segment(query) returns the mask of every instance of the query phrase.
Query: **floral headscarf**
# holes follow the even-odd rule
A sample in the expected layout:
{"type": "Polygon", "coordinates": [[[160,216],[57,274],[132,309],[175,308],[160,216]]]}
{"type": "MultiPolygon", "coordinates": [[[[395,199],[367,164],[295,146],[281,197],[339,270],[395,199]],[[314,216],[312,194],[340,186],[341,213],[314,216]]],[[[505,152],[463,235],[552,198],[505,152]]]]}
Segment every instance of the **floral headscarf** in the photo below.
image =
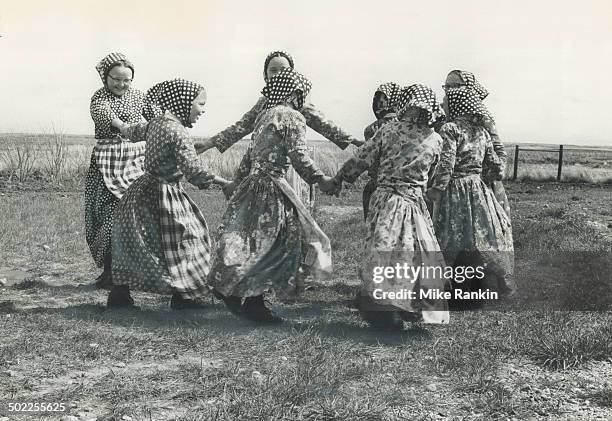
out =
{"type": "Polygon", "coordinates": [[[160,107],[164,111],[169,110],[178,118],[185,127],[192,127],[189,118],[193,101],[198,96],[201,91],[205,91],[204,86],[193,82],[178,78],[171,80],[162,82],[155,85],[148,91],[146,96],[148,101],[160,107]]]}
{"type": "Polygon", "coordinates": [[[103,83],[106,85],[106,79],[110,70],[114,67],[119,63],[121,63],[132,70],[132,75],[134,75],[134,66],[127,58],[124,54],[117,52],[113,52],[104,57],[95,67],[101,78],[103,83]]]}
{"type": "Polygon", "coordinates": [[[297,93],[298,104],[298,108],[302,107],[312,85],[310,81],[304,76],[297,72],[291,69],[284,69],[270,79],[265,87],[263,88],[262,93],[267,99],[266,109],[271,108],[283,102],[293,93],[297,93]]]}
{"type": "Polygon", "coordinates": [[[446,93],[450,116],[453,119],[462,115],[477,115],[488,119],[492,119],[490,114],[484,105],[477,91],[464,87],[457,88],[448,89],[446,93]]]}
{"type": "Polygon", "coordinates": [[[399,96],[397,108],[400,119],[409,107],[417,107],[427,112],[427,124],[432,125],[440,116],[440,107],[437,101],[435,93],[432,89],[424,85],[414,84],[402,90],[399,96]]]}
{"type": "Polygon", "coordinates": [[[293,59],[290,54],[284,51],[277,50],[279,51],[274,51],[269,54],[268,55],[265,60],[263,69],[264,79],[267,83],[268,80],[267,75],[267,69],[270,62],[273,58],[277,57],[281,57],[287,59],[291,69],[294,69],[294,63],[293,59]]]}

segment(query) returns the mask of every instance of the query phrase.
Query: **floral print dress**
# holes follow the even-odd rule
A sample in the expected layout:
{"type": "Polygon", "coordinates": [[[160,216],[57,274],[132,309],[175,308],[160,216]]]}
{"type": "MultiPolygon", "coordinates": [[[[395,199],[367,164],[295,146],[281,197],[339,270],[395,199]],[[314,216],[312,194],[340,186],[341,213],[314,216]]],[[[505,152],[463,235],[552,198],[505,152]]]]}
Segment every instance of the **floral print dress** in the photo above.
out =
{"type": "Polygon", "coordinates": [[[278,105],[266,111],[259,117],[253,136],[253,140],[236,173],[235,180],[237,187],[231,198],[223,219],[223,228],[218,242],[209,282],[216,290],[225,296],[247,297],[260,295],[273,289],[280,298],[293,298],[298,292],[305,276],[309,274],[318,277],[331,274],[331,249],[329,240],[316,223],[285,178],[286,173],[290,166],[309,184],[315,184],[323,175],[308,155],[305,142],[306,122],[303,115],[289,107],[278,105]]]}
{"type": "MultiPolygon", "coordinates": [[[[253,107],[246,113],[234,124],[215,135],[210,139],[219,151],[223,152],[254,130],[259,116],[264,112],[267,104],[267,99],[262,95],[253,107]]],[[[304,116],[307,126],[323,136],[344,150],[356,139],[342,129],[329,119],[311,103],[307,103],[298,111],[304,116]]],[[[294,170],[290,167],[287,172],[287,179],[299,198],[307,204],[309,200],[308,195],[309,187],[301,178],[295,174],[294,170]]]]}
{"type": "Polygon", "coordinates": [[[501,293],[509,293],[517,289],[512,276],[514,267],[513,242],[510,221],[503,207],[481,178],[482,167],[486,166],[498,177],[504,167],[495,152],[489,135],[486,129],[477,123],[478,118],[474,116],[460,116],[443,126],[440,132],[444,142],[440,162],[437,167],[431,186],[443,192],[437,219],[434,221],[438,240],[448,264],[481,264],[485,266],[487,275],[487,286],[501,293]]]}
{"type": "MultiPolygon", "coordinates": [[[[364,214],[364,219],[367,219],[370,199],[377,186],[378,168],[378,160],[376,160],[368,169],[369,180],[364,189],[362,197],[362,201],[364,214]]],[[[397,113],[389,113],[373,122],[364,129],[364,138],[366,141],[372,138],[374,135],[382,126],[391,121],[397,121],[397,113]]]]}
{"type": "Polygon", "coordinates": [[[442,140],[431,128],[406,120],[386,122],[357,152],[356,156],[344,164],[336,177],[351,183],[364,171],[379,162],[377,187],[370,201],[370,208],[366,221],[368,232],[365,242],[365,256],[360,271],[362,282],[362,293],[371,296],[377,288],[387,291],[398,291],[405,289],[417,293],[416,299],[381,299],[376,302],[396,309],[420,314],[426,323],[448,323],[449,315],[446,300],[419,299],[420,291],[435,290],[443,291],[445,287],[444,277],[438,276],[422,277],[412,281],[396,276],[377,284],[373,278],[374,267],[393,267],[406,264],[412,266],[443,267],[444,263],[423,195],[429,176],[439,157],[442,140]]]}

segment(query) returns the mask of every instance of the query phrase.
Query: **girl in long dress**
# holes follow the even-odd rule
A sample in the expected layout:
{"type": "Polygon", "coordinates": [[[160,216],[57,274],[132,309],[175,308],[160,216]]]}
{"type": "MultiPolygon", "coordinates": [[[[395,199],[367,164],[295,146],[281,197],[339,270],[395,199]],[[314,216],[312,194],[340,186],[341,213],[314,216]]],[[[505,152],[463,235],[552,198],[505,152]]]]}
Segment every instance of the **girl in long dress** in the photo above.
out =
{"type": "Polygon", "coordinates": [[[144,151],[145,145],[141,142],[134,143],[121,135],[120,128],[126,125],[138,123],[145,119],[149,120],[162,112],[160,109],[147,101],[144,94],[131,86],[134,76],[134,66],[123,54],[114,52],[108,55],[101,60],[96,67],[104,86],[95,92],[91,99],[90,111],[95,127],[96,144],[92,152],[90,164],[86,177],[85,188],[85,224],[86,240],[95,264],[104,270],[96,281],[96,288],[108,288],[112,285],[111,274],[111,230],[115,208],[129,186],[143,174],[144,151]]]}
{"type": "Polygon", "coordinates": [[[290,69],[284,69],[270,79],[262,92],[265,98],[266,107],[259,116],[253,135],[253,140],[236,173],[234,180],[236,187],[223,218],[223,230],[218,241],[214,264],[208,281],[232,312],[255,321],[276,322],[281,320],[264,304],[264,294],[272,290],[281,298],[294,298],[299,292],[304,279],[309,273],[315,277],[329,275],[332,267],[330,242],[284,177],[290,164],[300,176],[310,184],[318,183],[329,189],[331,178],[324,175],[316,166],[307,153],[305,140],[306,120],[300,112],[311,85],[307,79],[290,69]]]}
{"type": "MultiPolygon", "coordinates": [[[[510,218],[510,208],[509,203],[505,189],[501,180],[505,171],[507,159],[507,153],[503,143],[500,138],[494,119],[490,112],[486,109],[486,118],[483,119],[483,123],[491,138],[494,150],[502,163],[501,174],[499,174],[485,162],[482,172],[482,177],[485,182],[491,189],[510,218]]],[[[488,90],[481,84],[476,79],[473,73],[461,70],[453,70],[448,75],[444,86],[446,90],[464,86],[475,91],[482,102],[489,94],[488,90]]]]}
{"type": "Polygon", "coordinates": [[[359,307],[362,315],[370,325],[378,328],[393,329],[403,329],[405,321],[423,321],[427,323],[448,323],[449,317],[446,301],[442,299],[431,299],[425,294],[445,291],[445,281],[441,273],[444,263],[424,197],[429,176],[439,157],[442,141],[440,137],[431,127],[436,118],[437,101],[434,92],[428,87],[421,85],[413,85],[402,91],[398,105],[398,119],[385,124],[357,151],[356,156],[345,163],[335,176],[336,184],[342,181],[353,182],[366,170],[379,161],[377,187],[370,201],[370,209],[366,221],[368,232],[365,243],[365,255],[360,271],[362,283],[359,307]],[[376,268],[394,268],[398,266],[429,267],[430,271],[408,280],[403,273],[394,273],[382,281],[376,268]],[[381,292],[397,292],[408,291],[405,297],[382,297],[381,292]]]}
{"type": "Polygon", "coordinates": [[[440,133],[444,142],[440,160],[432,181],[432,188],[427,192],[439,210],[434,221],[437,237],[444,254],[447,264],[454,266],[482,266],[487,274],[479,286],[457,284],[453,285],[459,289],[489,288],[502,294],[513,292],[516,288],[513,278],[513,242],[510,221],[502,206],[482,179],[481,175],[483,167],[488,166],[497,177],[503,169],[503,164],[495,152],[489,133],[486,128],[488,113],[475,90],[464,87],[446,90],[445,102],[448,108],[450,121],[443,126],[440,133]]]}
{"type": "MultiPolygon", "coordinates": [[[[396,108],[399,95],[402,89],[401,86],[394,82],[387,82],[379,86],[375,92],[372,105],[373,112],[377,119],[364,129],[364,139],[366,141],[373,137],[377,130],[388,122],[397,120],[397,112],[396,108]]],[[[376,188],[377,170],[377,161],[370,166],[368,170],[369,181],[364,188],[362,198],[364,217],[367,221],[367,217],[370,199],[376,188]]]]}
{"type": "Polygon", "coordinates": [[[187,131],[203,112],[207,94],[201,85],[181,79],[175,79],[157,85],[159,106],[166,112],[148,123],[130,126],[124,130],[127,137],[133,140],[146,142],[144,174],[130,186],[117,208],[112,234],[112,273],[114,286],[108,297],[108,307],[128,307],[134,304],[129,290],[138,290],[171,295],[171,305],[172,309],[195,308],[200,307],[196,301],[208,292],[206,281],[210,266],[212,244],[206,222],[200,210],[183,188],[181,181],[183,176],[193,185],[204,189],[212,183],[224,185],[226,181],[208,172],[197,158],[194,146],[187,131]]]}

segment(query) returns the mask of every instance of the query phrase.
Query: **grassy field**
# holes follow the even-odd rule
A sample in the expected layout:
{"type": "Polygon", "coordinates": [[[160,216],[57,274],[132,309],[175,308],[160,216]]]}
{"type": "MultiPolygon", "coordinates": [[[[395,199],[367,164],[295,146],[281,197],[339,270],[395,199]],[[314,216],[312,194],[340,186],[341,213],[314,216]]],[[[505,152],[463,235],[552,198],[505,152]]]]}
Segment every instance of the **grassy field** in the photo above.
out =
{"type": "MultiPolygon", "coordinates": [[[[216,301],[203,311],[170,311],[168,297],[134,293],[140,311],[106,311],[104,294],[88,286],[99,272],[93,265],[83,237],[83,192],[66,186],[52,190],[35,183],[0,187],[0,277],[6,285],[0,288],[0,387],[4,401],[70,402],[70,420],[280,420],[387,420],[612,419],[612,258],[612,214],[608,186],[526,182],[506,184],[511,202],[516,252],[516,278],[520,289],[517,298],[480,311],[453,312],[448,326],[414,326],[405,332],[392,334],[369,329],[348,305],[358,285],[357,272],[365,233],[358,190],[346,190],[339,199],[320,195],[315,216],[332,241],[334,253],[334,277],[318,285],[295,303],[272,302],[279,313],[290,320],[279,327],[259,326],[235,318],[216,301]]],[[[190,191],[215,233],[226,205],[220,191],[190,191]]]]}
{"type": "MultiPolygon", "coordinates": [[[[88,167],[90,154],[95,141],[94,137],[57,134],[39,135],[20,135],[0,134],[0,179],[22,182],[34,179],[74,185],[81,183],[88,167]]],[[[567,150],[564,155],[564,164],[562,181],[604,184],[612,184],[612,152],[600,147],[601,151],[579,151],[567,150]]],[[[557,152],[537,152],[521,150],[519,160],[518,181],[554,181],[557,175],[557,152]]],[[[200,158],[215,173],[227,178],[231,177],[246,149],[248,143],[243,140],[221,155],[216,149],[205,152],[200,158]]],[[[310,141],[310,146],[315,150],[314,155],[317,163],[326,174],[332,175],[356,150],[352,146],[343,151],[328,141],[310,141]]],[[[505,178],[511,180],[514,160],[514,143],[507,144],[508,157],[505,178]]],[[[558,145],[521,144],[526,147],[550,148],[554,151],[558,150],[558,145]]]]}

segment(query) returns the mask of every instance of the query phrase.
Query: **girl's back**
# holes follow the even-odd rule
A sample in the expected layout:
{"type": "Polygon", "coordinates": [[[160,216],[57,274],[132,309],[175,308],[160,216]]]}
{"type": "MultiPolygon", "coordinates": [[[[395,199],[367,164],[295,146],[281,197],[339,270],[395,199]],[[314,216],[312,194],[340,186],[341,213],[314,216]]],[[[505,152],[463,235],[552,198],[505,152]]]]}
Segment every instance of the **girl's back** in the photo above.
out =
{"type": "Polygon", "coordinates": [[[378,175],[378,183],[380,187],[394,187],[401,186],[426,188],[428,177],[428,172],[440,153],[442,141],[440,136],[431,128],[423,125],[418,125],[408,121],[397,121],[388,123],[380,129],[376,136],[379,140],[376,144],[379,149],[380,163],[378,175]]]}

